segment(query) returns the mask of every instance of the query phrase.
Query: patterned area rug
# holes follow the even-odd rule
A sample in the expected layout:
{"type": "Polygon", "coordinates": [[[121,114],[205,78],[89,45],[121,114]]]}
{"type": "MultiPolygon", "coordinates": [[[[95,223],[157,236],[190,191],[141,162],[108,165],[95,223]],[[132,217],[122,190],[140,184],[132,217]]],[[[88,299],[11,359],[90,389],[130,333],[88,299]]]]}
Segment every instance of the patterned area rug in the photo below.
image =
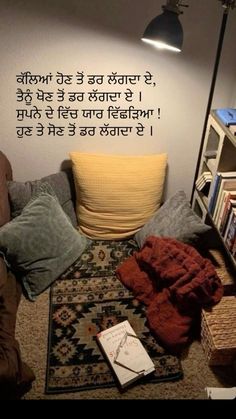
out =
{"type": "Polygon", "coordinates": [[[127,319],[146,348],[156,367],[155,373],[145,377],[145,382],[155,382],[182,378],[182,370],[180,362],[177,357],[167,354],[163,348],[158,344],[151,334],[146,324],[145,309],[122,284],[114,273],[117,266],[137,249],[134,240],[124,241],[93,241],[80,258],[54,284],[51,289],[47,372],[45,393],[54,393],[78,391],[104,387],[114,386],[115,382],[109,367],[102,354],[96,341],[96,333],[127,319]]]}

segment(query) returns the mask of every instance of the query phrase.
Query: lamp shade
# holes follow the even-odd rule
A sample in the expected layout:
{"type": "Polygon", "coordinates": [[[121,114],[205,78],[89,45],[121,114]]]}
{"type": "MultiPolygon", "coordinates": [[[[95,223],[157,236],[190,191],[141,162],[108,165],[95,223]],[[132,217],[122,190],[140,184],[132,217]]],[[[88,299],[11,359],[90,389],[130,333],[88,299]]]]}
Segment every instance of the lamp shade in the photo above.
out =
{"type": "Polygon", "coordinates": [[[179,52],[181,50],[183,42],[183,31],[182,26],[179,20],[177,13],[168,10],[164,10],[162,14],[156,17],[150,22],[145,31],[142,38],[143,41],[154,45],[159,48],[168,49],[179,52]]]}

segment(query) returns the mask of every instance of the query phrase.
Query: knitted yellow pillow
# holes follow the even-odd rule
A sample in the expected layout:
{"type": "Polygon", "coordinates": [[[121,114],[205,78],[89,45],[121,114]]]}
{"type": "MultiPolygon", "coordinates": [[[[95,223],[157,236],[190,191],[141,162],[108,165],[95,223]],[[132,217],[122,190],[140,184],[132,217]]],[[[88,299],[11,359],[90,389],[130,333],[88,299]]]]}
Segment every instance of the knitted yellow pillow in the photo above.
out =
{"type": "Polygon", "coordinates": [[[167,160],[167,154],[160,154],[140,156],[92,154],[77,152],[72,152],[69,154],[71,159],[76,191],[76,211],[79,224],[79,230],[91,239],[103,239],[107,240],[116,239],[121,239],[132,236],[136,232],[151,218],[160,205],[163,189],[167,160]]]}

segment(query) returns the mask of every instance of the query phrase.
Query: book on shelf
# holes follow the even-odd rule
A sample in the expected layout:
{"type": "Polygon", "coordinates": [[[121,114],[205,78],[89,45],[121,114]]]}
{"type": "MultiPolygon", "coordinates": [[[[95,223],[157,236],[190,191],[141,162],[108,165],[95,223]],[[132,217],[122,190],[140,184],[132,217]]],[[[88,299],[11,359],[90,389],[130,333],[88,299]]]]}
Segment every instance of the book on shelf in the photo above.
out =
{"type": "Polygon", "coordinates": [[[211,194],[209,198],[209,202],[208,209],[209,212],[212,216],[215,221],[216,213],[216,209],[219,203],[219,198],[222,190],[225,189],[229,189],[225,187],[223,188],[225,184],[225,180],[229,181],[233,180],[234,185],[235,183],[235,188],[233,189],[236,189],[236,171],[231,171],[229,172],[217,172],[212,182],[211,194]]]}
{"type": "Polygon", "coordinates": [[[210,172],[206,171],[208,172],[203,172],[198,178],[196,181],[195,185],[198,191],[202,191],[204,194],[208,194],[210,186],[212,180],[212,176],[211,172],[210,172]]]}
{"type": "Polygon", "coordinates": [[[218,216],[216,221],[215,222],[216,227],[219,228],[223,216],[224,208],[226,204],[227,197],[229,193],[229,191],[225,190],[222,191],[221,200],[218,205],[218,216]]]}
{"type": "Polygon", "coordinates": [[[236,109],[232,108],[223,108],[219,109],[216,109],[216,114],[221,121],[222,121],[225,126],[235,125],[236,123],[236,109]]]}
{"type": "Polygon", "coordinates": [[[208,210],[211,215],[213,215],[215,204],[217,197],[219,187],[221,176],[222,175],[218,172],[217,172],[213,180],[212,188],[212,192],[210,198],[209,196],[209,201],[208,210]]]}
{"type": "Polygon", "coordinates": [[[96,338],[101,349],[109,363],[118,381],[121,388],[124,388],[142,377],[155,371],[155,366],[143,345],[130,324],[128,320],[124,321],[98,333],[96,338]]]}
{"type": "Polygon", "coordinates": [[[217,198],[213,215],[213,220],[216,226],[218,223],[220,211],[223,201],[225,195],[225,191],[231,191],[236,190],[236,174],[235,177],[229,178],[222,178],[220,183],[220,187],[219,189],[217,198]]]}
{"type": "Polygon", "coordinates": [[[229,219],[227,229],[225,235],[225,244],[229,251],[232,253],[235,239],[236,237],[236,208],[232,208],[229,219]]]}
{"type": "Polygon", "coordinates": [[[225,230],[227,225],[229,216],[232,208],[236,207],[236,191],[228,191],[225,201],[224,206],[223,204],[222,216],[220,220],[219,227],[219,231],[221,235],[224,235],[225,230]]]}

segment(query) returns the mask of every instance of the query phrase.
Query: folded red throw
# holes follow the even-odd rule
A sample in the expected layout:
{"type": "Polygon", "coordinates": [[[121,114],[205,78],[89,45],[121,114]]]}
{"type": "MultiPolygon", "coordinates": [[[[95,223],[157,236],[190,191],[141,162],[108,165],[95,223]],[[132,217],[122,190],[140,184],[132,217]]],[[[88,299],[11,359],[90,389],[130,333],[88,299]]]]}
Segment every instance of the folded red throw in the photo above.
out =
{"type": "Polygon", "coordinates": [[[191,327],[194,320],[199,314],[202,307],[215,304],[220,300],[223,294],[223,287],[211,261],[201,256],[196,249],[189,245],[171,238],[149,236],[140,251],[135,253],[119,266],[116,272],[123,284],[133,291],[135,297],[147,305],[147,317],[150,328],[159,339],[163,345],[173,352],[179,352],[188,341],[191,327]]]}

